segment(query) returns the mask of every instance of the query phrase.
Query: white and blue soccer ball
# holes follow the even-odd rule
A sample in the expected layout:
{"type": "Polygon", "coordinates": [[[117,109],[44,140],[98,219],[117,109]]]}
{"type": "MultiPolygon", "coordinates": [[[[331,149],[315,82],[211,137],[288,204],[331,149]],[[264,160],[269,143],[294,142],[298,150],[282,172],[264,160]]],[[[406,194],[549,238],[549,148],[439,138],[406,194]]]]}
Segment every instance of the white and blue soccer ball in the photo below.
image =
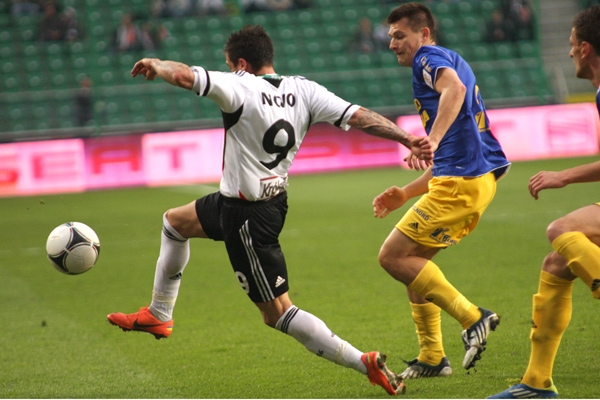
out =
{"type": "Polygon", "coordinates": [[[60,272],[71,275],[81,274],[92,268],[98,259],[100,250],[100,242],[98,237],[94,230],[85,224],[78,222],[67,222],[56,227],[50,234],[47,240],[46,246],[47,256],[53,266],[60,272]]]}

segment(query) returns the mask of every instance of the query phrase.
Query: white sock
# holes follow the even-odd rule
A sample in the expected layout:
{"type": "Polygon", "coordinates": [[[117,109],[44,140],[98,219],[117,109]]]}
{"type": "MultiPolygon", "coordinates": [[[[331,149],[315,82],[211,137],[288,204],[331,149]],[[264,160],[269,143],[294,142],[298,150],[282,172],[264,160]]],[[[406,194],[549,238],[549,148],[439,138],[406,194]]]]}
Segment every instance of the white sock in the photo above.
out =
{"type": "Polygon", "coordinates": [[[328,328],[324,322],[315,316],[296,307],[292,306],[286,311],[278,321],[275,328],[293,337],[307,348],[311,352],[323,357],[328,360],[336,363],[345,367],[351,368],[366,375],[367,371],[366,367],[361,359],[363,353],[355,348],[350,344],[337,336],[328,328]]]}
{"type": "Polygon", "coordinates": [[[173,310],[177,298],[183,271],[190,257],[189,241],[178,233],[169,223],[165,214],[163,217],[163,227],[161,235],[161,244],[159,256],[156,266],[152,301],[149,307],[152,314],[161,321],[166,322],[172,319],[173,310]]]}

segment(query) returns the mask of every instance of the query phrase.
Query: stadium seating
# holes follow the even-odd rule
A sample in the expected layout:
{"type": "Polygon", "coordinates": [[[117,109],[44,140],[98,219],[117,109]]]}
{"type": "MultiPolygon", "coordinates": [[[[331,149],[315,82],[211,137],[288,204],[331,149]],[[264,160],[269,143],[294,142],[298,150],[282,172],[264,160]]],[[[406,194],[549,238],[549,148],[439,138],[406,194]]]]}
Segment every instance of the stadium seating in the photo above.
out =
{"type": "MultiPolygon", "coordinates": [[[[262,12],[245,15],[192,17],[153,20],[155,26],[163,25],[171,34],[158,50],[117,53],[111,49],[113,31],[126,12],[149,20],[149,3],[144,0],[61,0],[62,6],[74,6],[87,31],[84,39],[73,43],[42,43],[37,40],[39,17],[29,16],[13,17],[6,6],[0,6],[0,107],[5,110],[0,131],[13,131],[62,128],[74,126],[73,97],[83,75],[93,79],[97,124],[119,125],[220,118],[218,107],[204,107],[203,100],[182,96],[166,89],[164,85],[155,84],[151,93],[139,93],[147,84],[130,76],[131,67],[138,58],[149,56],[178,60],[191,65],[203,65],[210,69],[226,71],[222,47],[230,32],[247,24],[261,24],[270,32],[276,47],[276,70],[281,74],[302,75],[314,79],[349,100],[371,108],[411,107],[410,70],[398,67],[395,55],[387,50],[370,53],[352,53],[348,41],[362,17],[369,17],[376,27],[387,14],[392,5],[376,0],[313,0],[313,8],[280,12],[262,12]]],[[[485,21],[500,0],[464,1],[455,2],[437,1],[431,6],[438,19],[441,44],[455,50],[468,60],[477,74],[484,97],[492,100],[522,97],[539,104],[546,103],[551,92],[542,66],[539,41],[489,44],[483,41],[485,21]]]]}

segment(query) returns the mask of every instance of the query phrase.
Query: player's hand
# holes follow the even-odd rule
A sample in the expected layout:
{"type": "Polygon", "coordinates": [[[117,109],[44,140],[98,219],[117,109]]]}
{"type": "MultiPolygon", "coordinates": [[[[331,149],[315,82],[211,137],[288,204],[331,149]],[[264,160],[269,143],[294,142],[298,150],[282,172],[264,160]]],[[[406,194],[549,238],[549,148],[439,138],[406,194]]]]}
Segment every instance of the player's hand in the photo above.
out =
{"type": "Polygon", "coordinates": [[[433,164],[434,152],[433,147],[428,137],[411,136],[409,140],[409,147],[410,153],[404,160],[410,169],[419,170],[425,170],[433,164]]]}
{"type": "Polygon", "coordinates": [[[549,188],[562,188],[568,184],[563,180],[560,172],[546,171],[541,171],[532,177],[529,182],[528,187],[531,194],[537,201],[538,195],[541,190],[549,188]]]}
{"type": "Polygon", "coordinates": [[[424,165],[431,166],[434,156],[434,150],[432,145],[428,137],[411,136],[409,140],[409,149],[414,158],[416,158],[424,162],[424,165]]]}
{"type": "Polygon", "coordinates": [[[409,169],[417,170],[418,171],[425,170],[434,163],[428,160],[423,160],[421,159],[412,152],[410,152],[408,156],[404,158],[405,163],[406,162],[409,169]]]}
{"type": "Polygon", "coordinates": [[[396,186],[394,186],[389,188],[375,198],[373,202],[374,217],[379,218],[383,218],[387,216],[390,212],[402,206],[408,199],[408,198],[404,190],[396,186]]]}
{"type": "Polygon", "coordinates": [[[146,80],[153,80],[156,78],[157,74],[153,67],[153,59],[145,58],[135,63],[131,71],[131,75],[135,78],[136,76],[141,75],[145,76],[146,80]]]}

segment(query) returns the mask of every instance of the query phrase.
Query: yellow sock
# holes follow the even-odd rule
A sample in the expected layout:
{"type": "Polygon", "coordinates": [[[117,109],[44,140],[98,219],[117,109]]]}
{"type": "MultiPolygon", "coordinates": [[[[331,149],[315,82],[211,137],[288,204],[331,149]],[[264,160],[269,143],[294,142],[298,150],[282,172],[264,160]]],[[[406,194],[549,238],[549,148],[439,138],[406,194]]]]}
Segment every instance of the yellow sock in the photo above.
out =
{"type": "Polygon", "coordinates": [[[581,232],[568,232],[560,235],[553,241],[552,246],[561,256],[567,260],[570,270],[577,276],[591,289],[594,298],[600,299],[600,247],[593,243],[581,232]]]}
{"type": "Polygon", "coordinates": [[[542,271],[540,278],[538,293],[533,296],[533,309],[532,326],[530,337],[532,343],[529,364],[521,382],[536,388],[547,388],[552,386],[552,374],[553,366],[562,336],[570,321],[572,313],[572,293],[573,281],[566,280],[542,271]]]}
{"type": "Polygon", "coordinates": [[[465,330],[476,322],[481,317],[481,313],[477,307],[471,303],[447,281],[444,275],[437,265],[429,260],[410,285],[407,285],[409,289],[419,294],[445,311],[458,321],[465,330]]]}
{"type": "Polygon", "coordinates": [[[410,303],[412,311],[412,316],[415,323],[417,336],[419,341],[420,351],[418,358],[419,361],[434,366],[439,364],[445,355],[442,341],[441,318],[441,309],[436,305],[432,303],[418,304],[410,303]]]}

